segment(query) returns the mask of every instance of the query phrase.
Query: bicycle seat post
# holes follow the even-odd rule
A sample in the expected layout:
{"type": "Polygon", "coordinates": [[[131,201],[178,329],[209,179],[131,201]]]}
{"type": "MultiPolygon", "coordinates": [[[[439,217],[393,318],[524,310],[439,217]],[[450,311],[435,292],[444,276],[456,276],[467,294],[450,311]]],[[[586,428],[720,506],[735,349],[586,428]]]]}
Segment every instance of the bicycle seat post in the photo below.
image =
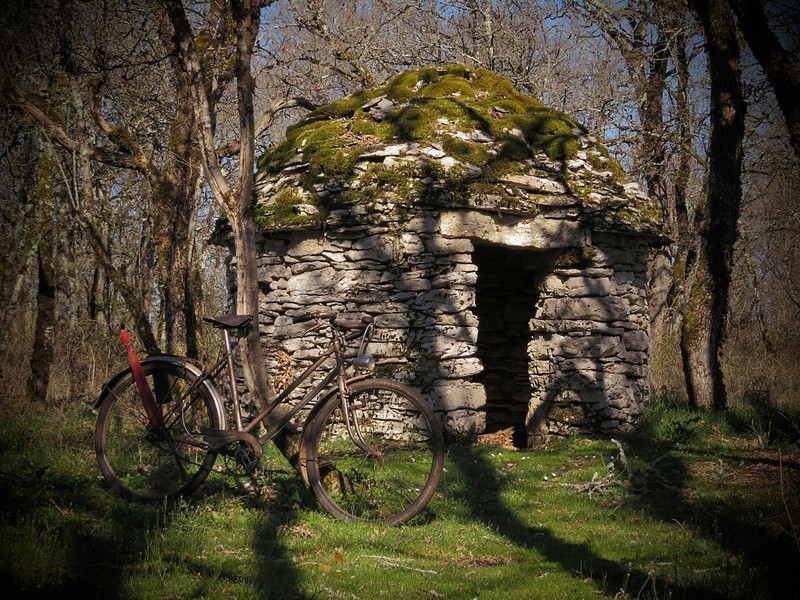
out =
{"type": "Polygon", "coordinates": [[[223,329],[225,346],[227,354],[229,380],[231,388],[231,395],[233,402],[236,425],[237,432],[242,430],[242,422],[240,402],[234,367],[234,362],[229,329],[223,329]]]}

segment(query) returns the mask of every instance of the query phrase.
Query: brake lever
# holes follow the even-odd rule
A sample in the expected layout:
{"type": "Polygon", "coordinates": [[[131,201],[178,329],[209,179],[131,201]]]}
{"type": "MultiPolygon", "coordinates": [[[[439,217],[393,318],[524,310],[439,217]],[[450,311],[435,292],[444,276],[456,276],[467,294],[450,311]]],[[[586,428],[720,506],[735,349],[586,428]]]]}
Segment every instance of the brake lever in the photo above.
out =
{"type": "Polygon", "coordinates": [[[368,345],[371,340],[374,327],[374,323],[368,323],[361,337],[361,340],[359,344],[358,353],[357,355],[359,356],[363,355],[367,345],[368,345]]]}

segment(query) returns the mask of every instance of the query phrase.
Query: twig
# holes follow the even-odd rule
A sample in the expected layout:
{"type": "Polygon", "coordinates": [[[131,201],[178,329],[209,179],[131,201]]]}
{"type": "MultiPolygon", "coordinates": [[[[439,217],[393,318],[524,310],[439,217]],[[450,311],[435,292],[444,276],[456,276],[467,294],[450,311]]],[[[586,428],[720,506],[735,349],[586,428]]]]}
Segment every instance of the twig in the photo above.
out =
{"type": "Polygon", "coordinates": [[[410,562],[410,559],[403,559],[392,557],[377,555],[360,555],[358,559],[373,559],[381,561],[387,566],[407,570],[424,574],[438,575],[437,571],[412,567],[401,564],[403,562],[410,562]]]}
{"type": "Polygon", "coordinates": [[[782,459],[782,454],[779,454],[779,470],[781,499],[789,522],[790,530],[791,528],[790,534],[793,538],[798,549],[800,553],[800,536],[795,525],[789,508],[784,489],[784,481],[782,459]]]}

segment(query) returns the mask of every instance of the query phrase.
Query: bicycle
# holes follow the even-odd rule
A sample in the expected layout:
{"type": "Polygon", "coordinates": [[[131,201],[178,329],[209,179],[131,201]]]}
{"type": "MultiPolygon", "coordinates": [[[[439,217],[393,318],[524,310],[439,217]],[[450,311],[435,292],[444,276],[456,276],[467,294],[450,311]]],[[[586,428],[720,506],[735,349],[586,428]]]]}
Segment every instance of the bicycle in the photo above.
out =
{"type": "Polygon", "coordinates": [[[200,486],[212,470],[219,454],[232,459],[252,478],[265,444],[279,434],[305,406],[312,405],[300,432],[299,470],[305,484],[311,487],[321,506],[336,517],[354,521],[375,521],[395,525],[406,522],[422,510],[434,494],[443,472],[444,446],[441,425],[429,405],[415,390],[399,382],[372,376],[375,358],[363,353],[373,331],[372,317],[349,321],[333,313],[318,313],[293,317],[293,323],[315,322],[310,330],[331,329],[331,342],[315,362],[297,377],[258,414],[245,423],[236,383],[233,335],[245,336],[253,317],[242,315],[207,317],[203,320],[224,332],[224,351],[215,364],[206,370],[188,358],[174,355],[154,355],[140,361],[125,331],[122,336],[131,365],[106,382],[95,404],[99,411],[95,432],[95,449],[102,474],[112,487],[129,499],[163,501],[189,495],[200,486]],[[336,365],[259,438],[256,429],[333,355],[336,365]],[[226,370],[231,398],[228,404],[215,379],[226,370]],[[360,338],[357,357],[346,359],[347,343],[360,338]],[[228,427],[228,407],[235,425],[228,427]],[[348,364],[356,373],[348,374],[348,364]]]}

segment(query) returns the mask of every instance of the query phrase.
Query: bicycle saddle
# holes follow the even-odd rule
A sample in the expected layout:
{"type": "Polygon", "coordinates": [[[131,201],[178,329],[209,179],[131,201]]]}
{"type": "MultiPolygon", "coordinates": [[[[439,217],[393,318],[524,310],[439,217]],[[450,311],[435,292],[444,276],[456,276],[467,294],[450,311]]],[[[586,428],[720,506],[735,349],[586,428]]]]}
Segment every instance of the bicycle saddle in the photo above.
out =
{"type": "Polygon", "coordinates": [[[216,328],[231,330],[239,329],[249,324],[252,320],[252,315],[226,315],[222,316],[206,316],[202,318],[216,328]]]}

